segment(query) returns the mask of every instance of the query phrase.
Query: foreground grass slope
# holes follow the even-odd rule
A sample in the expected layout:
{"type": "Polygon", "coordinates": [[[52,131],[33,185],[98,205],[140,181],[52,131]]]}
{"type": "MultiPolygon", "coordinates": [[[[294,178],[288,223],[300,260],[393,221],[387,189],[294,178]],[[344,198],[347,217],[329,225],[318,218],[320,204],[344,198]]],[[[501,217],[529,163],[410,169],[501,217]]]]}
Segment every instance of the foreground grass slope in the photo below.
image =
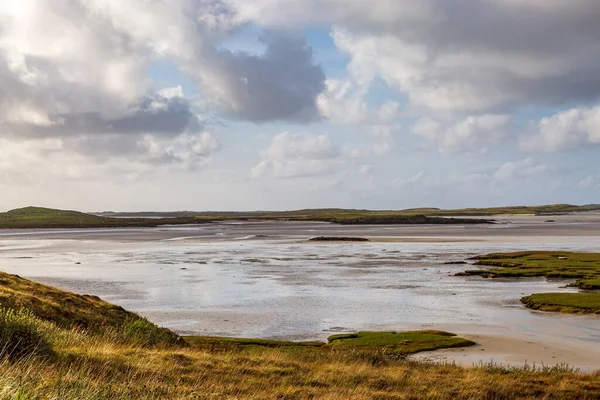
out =
{"type": "Polygon", "coordinates": [[[314,343],[295,344],[252,339],[188,338],[188,344],[163,340],[148,341],[148,337],[161,336],[160,329],[133,314],[97,299],[65,292],[2,273],[2,294],[0,302],[0,376],[0,399],[347,399],[538,399],[596,399],[600,389],[600,380],[596,374],[580,374],[564,366],[538,369],[528,367],[508,369],[493,365],[464,368],[453,365],[409,361],[403,353],[391,351],[389,346],[404,348],[408,342],[455,341],[460,339],[448,333],[436,331],[396,333],[364,333],[332,336],[330,346],[314,343]],[[61,303],[60,296],[70,300],[64,306],[76,320],[72,323],[53,306],[61,303]],[[29,298],[22,299],[30,289],[40,296],[39,303],[29,298]],[[28,331],[28,347],[24,350],[20,339],[28,331]],[[23,350],[12,357],[9,350],[23,350]]]}
{"type": "Polygon", "coordinates": [[[84,330],[91,333],[103,333],[121,331],[126,335],[131,334],[143,334],[153,336],[146,338],[152,341],[160,340],[170,344],[183,344],[182,340],[176,335],[165,329],[159,328],[136,314],[128,311],[119,306],[108,303],[95,296],[81,295],[65,291],[25,279],[18,276],[0,272],[0,306],[3,310],[18,313],[23,311],[40,320],[52,324],[61,329],[72,330],[84,330]]]}
{"type": "Polygon", "coordinates": [[[575,313],[600,313],[600,259],[600,253],[563,252],[559,251],[524,251],[526,252],[495,253],[474,257],[477,266],[490,267],[484,269],[468,270],[459,274],[464,276],[475,275],[491,278],[508,278],[541,277],[560,279],[571,279],[576,280],[571,285],[585,291],[580,293],[552,293],[536,294],[520,299],[527,307],[544,311],[557,311],[575,313]]]}

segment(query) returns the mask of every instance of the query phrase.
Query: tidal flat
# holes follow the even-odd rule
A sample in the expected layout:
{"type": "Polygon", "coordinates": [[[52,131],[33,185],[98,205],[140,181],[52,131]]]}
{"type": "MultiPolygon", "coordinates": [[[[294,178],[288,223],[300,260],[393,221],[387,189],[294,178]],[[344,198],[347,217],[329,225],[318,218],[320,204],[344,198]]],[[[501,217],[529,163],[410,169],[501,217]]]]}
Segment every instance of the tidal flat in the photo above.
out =
{"type": "Polygon", "coordinates": [[[496,279],[453,276],[469,267],[458,263],[477,255],[495,252],[530,250],[600,251],[600,214],[577,214],[551,217],[555,222],[547,223],[548,217],[508,216],[497,218],[497,224],[487,226],[343,226],[321,223],[234,223],[152,228],[0,231],[0,270],[76,292],[94,295],[138,313],[161,325],[183,334],[295,340],[322,340],[333,334],[361,331],[436,329],[451,331],[479,344],[470,348],[438,351],[420,357],[444,358],[467,364],[491,360],[510,365],[566,363],[584,369],[600,369],[600,321],[597,316],[556,314],[529,310],[519,302],[519,298],[536,293],[558,292],[573,293],[578,289],[565,287],[568,280],[546,278],[496,279]],[[366,237],[369,242],[309,242],[310,238],[323,235],[366,237]]]}

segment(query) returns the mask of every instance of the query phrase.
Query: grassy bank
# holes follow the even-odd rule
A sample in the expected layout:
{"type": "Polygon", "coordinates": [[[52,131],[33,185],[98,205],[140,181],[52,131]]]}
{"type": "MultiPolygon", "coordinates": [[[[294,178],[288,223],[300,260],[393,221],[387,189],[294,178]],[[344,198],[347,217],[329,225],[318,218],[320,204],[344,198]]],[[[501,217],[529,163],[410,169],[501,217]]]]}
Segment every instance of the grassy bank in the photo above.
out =
{"type": "Polygon", "coordinates": [[[520,301],[530,308],[543,311],[555,311],[567,313],[591,313],[600,314],[600,294],[596,293],[544,293],[540,294],[535,294],[522,298],[520,301]]]}
{"type": "Polygon", "coordinates": [[[544,277],[551,279],[573,279],[574,281],[571,285],[585,291],[580,293],[550,293],[536,294],[522,298],[521,302],[530,308],[545,311],[551,311],[589,313],[600,313],[600,285],[600,253],[588,253],[549,251],[525,251],[527,252],[495,253],[474,257],[475,265],[489,267],[484,269],[468,270],[458,274],[464,276],[475,275],[490,278],[511,278],[544,277]]]}

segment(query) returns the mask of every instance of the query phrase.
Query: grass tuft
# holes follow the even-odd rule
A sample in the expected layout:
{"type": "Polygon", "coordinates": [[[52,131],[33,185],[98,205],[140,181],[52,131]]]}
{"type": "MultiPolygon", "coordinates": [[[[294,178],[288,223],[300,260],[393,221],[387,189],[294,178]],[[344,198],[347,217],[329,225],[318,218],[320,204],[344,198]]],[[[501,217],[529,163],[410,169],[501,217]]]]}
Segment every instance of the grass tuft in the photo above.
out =
{"type": "Polygon", "coordinates": [[[165,328],[161,328],[144,318],[128,319],[123,326],[123,335],[125,339],[137,345],[144,347],[165,347],[185,345],[185,342],[177,335],[165,328]]]}
{"type": "Polygon", "coordinates": [[[37,318],[28,310],[13,310],[0,307],[0,357],[7,357],[11,360],[18,360],[24,357],[36,355],[45,356],[53,355],[52,347],[40,328],[43,322],[37,318]]]}

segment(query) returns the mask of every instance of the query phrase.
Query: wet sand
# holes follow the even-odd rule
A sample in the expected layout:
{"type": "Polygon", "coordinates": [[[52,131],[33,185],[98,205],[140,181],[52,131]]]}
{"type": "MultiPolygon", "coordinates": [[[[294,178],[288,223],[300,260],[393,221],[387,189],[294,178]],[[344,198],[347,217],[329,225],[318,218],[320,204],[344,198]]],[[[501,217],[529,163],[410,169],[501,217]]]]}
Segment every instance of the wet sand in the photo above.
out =
{"type": "Polygon", "coordinates": [[[137,312],[160,324],[185,334],[292,339],[324,339],[332,333],[368,330],[446,329],[481,343],[474,348],[427,353],[427,357],[452,359],[465,365],[489,360],[516,365],[567,363],[585,369],[600,369],[600,318],[593,316],[580,316],[534,312],[523,307],[518,300],[524,295],[547,291],[575,291],[564,287],[569,281],[540,279],[498,280],[453,276],[469,266],[444,264],[486,252],[537,249],[600,251],[600,214],[577,216],[533,216],[501,217],[496,225],[471,226],[409,225],[343,226],[319,223],[234,223],[136,229],[104,229],[0,231],[0,270],[19,275],[81,293],[93,294],[137,312]],[[309,237],[320,236],[367,236],[372,242],[308,242],[309,237]]]}
{"type": "Polygon", "coordinates": [[[573,366],[582,371],[600,371],[600,365],[599,360],[600,352],[597,348],[569,343],[565,341],[558,342],[542,341],[536,338],[520,339],[508,336],[478,335],[464,334],[460,336],[475,342],[476,346],[466,348],[441,350],[419,354],[413,358],[438,362],[454,362],[459,365],[470,366],[482,363],[493,363],[505,365],[520,366],[526,365],[539,367],[566,364],[573,366]]]}

